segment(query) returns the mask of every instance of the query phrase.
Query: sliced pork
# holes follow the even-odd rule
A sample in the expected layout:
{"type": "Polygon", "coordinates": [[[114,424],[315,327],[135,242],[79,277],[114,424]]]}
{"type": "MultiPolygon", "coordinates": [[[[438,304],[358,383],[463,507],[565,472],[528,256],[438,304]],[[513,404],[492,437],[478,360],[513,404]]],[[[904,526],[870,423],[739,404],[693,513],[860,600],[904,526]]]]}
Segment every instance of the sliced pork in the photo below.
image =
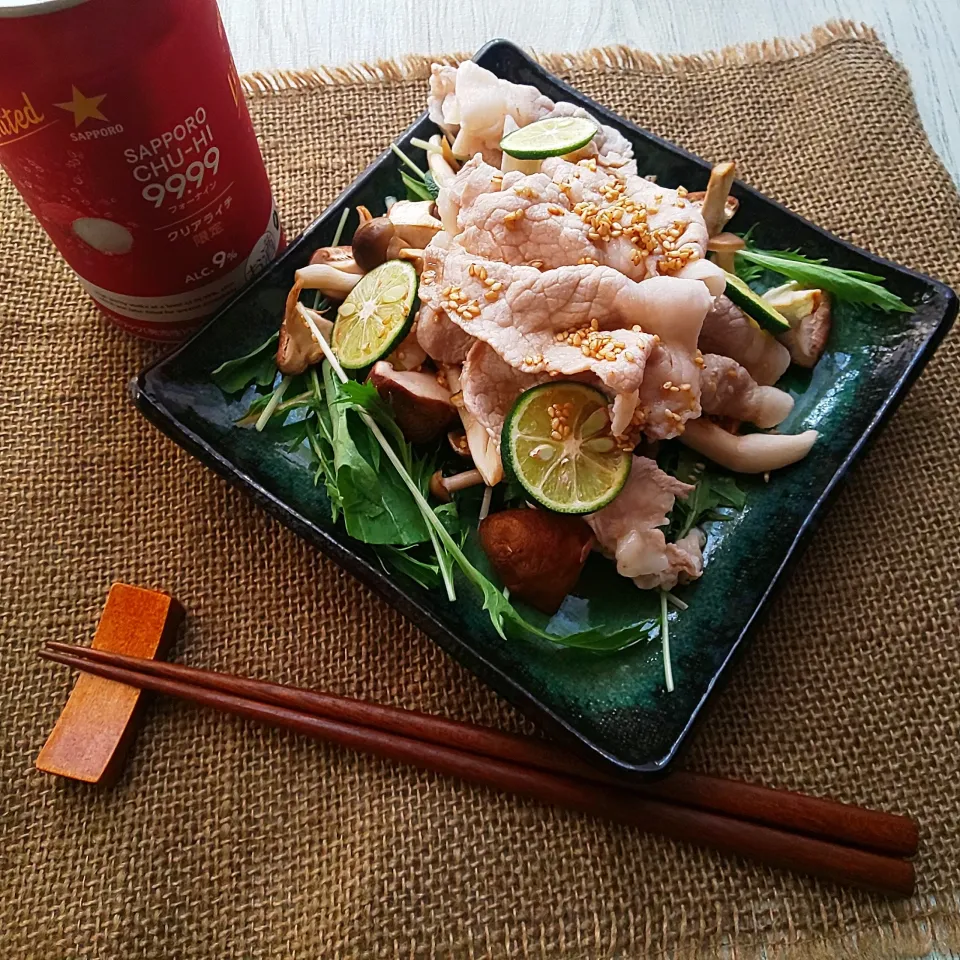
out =
{"type": "Polygon", "coordinates": [[[719,296],[704,319],[699,341],[699,345],[704,354],[711,353],[729,357],[735,360],[746,369],[752,378],[760,385],[771,385],[777,382],[791,363],[789,350],[744,313],[727,296],[719,296]]]}
{"type": "Polygon", "coordinates": [[[460,375],[460,386],[464,406],[488,432],[491,437],[499,443],[504,420],[521,393],[550,378],[545,374],[528,374],[510,366],[486,342],[478,341],[470,349],[460,375]]]}
{"type": "Polygon", "coordinates": [[[532,86],[510,83],[471,61],[465,61],[457,67],[436,64],[432,66],[428,104],[430,118],[453,139],[453,151],[457,156],[471,158],[479,153],[489,163],[499,166],[501,155],[499,144],[504,135],[514,129],[548,117],[578,116],[590,119],[598,125],[598,134],[575,158],[595,158],[600,164],[636,173],[631,145],[617,130],[601,124],[580,106],[566,102],[555,103],[532,86]]]}
{"type": "Polygon", "coordinates": [[[762,428],[770,428],[782,422],[791,411],[794,405],[793,399],[788,393],[771,386],[759,386],[748,373],[746,369],[731,358],[714,354],[704,354],[703,359],[704,364],[701,377],[701,405],[704,413],[750,422],[762,428]]]}
{"type": "Polygon", "coordinates": [[[437,202],[445,228],[465,250],[485,258],[549,268],[587,263],[609,266],[637,281],[659,275],[682,274],[704,281],[715,295],[723,291],[723,271],[704,258],[708,236],[700,211],[676,191],[660,187],[640,177],[602,169],[590,160],[575,164],[559,158],[544,161],[540,172],[528,175],[515,171],[504,174],[478,157],[465,164],[451,186],[442,188],[437,202]]]}
{"type": "Polygon", "coordinates": [[[677,497],[686,497],[695,487],[680,481],[659,469],[652,459],[634,456],[626,486],[612,503],[586,518],[596,536],[601,551],[616,562],[618,573],[634,580],[641,589],[663,588],[670,589],[682,578],[695,579],[702,571],[701,539],[698,531],[694,537],[694,531],[678,544],[667,544],[662,529],[677,497]]]}

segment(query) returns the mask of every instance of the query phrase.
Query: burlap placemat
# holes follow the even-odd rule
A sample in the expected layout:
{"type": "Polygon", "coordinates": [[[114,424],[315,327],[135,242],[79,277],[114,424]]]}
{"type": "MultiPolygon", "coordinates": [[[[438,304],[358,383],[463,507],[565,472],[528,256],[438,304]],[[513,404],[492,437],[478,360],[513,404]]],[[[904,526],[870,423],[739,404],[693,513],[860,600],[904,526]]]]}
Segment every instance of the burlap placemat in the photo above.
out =
{"type": "MultiPolygon", "coordinates": [[[[957,609],[958,451],[957,338],[946,343],[838,501],[685,761],[690,766],[915,814],[923,825],[919,894],[909,903],[886,902],[333,749],[169,701],[155,701],[120,784],[106,792],[45,777],[31,765],[73,682],[69,672],[40,663],[34,653],[42,639],[87,640],[113,579],[174,592],[191,614],[176,653],[188,662],[320,687],[517,729],[520,718],[367,590],[248,503],[144,422],[126,401],[125,382],[154,351],[104,326],[5,180],[0,183],[2,346],[0,353],[0,599],[3,611],[0,698],[0,952],[6,958],[546,957],[908,957],[960,941],[960,794],[957,609]]],[[[846,238],[960,285],[960,201],[922,132],[906,74],[868,30],[838,25],[800,44],[781,43],[696,58],[656,58],[623,49],[550,59],[550,66],[603,103],[708,158],[737,157],[745,179],[846,238]]],[[[251,106],[288,231],[299,230],[422,109],[427,59],[350,70],[249,78],[251,106]]]]}

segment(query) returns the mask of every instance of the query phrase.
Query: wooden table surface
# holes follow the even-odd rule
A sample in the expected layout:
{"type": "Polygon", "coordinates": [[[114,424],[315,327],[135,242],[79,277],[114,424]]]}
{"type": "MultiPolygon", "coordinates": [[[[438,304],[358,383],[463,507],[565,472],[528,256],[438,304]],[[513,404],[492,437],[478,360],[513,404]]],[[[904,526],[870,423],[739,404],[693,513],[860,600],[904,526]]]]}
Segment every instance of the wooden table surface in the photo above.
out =
{"type": "Polygon", "coordinates": [[[833,17],[869,23],[909,71],[920,112],[929,137],[956,182],[960,184],[960,0],[807,0],[803,3],[776,3],[769,0],[687,0],[681,5],[658,0],[502,0],[272,0],[218,0],[240,71],[298,68],[395,57],[411,53],[433,53],[475,49],[491,38],[503,37],[538,51],[570,51],[611,44],[625,44],[653,52],[688,53],[777,37],[797,37],[833,17]]]}

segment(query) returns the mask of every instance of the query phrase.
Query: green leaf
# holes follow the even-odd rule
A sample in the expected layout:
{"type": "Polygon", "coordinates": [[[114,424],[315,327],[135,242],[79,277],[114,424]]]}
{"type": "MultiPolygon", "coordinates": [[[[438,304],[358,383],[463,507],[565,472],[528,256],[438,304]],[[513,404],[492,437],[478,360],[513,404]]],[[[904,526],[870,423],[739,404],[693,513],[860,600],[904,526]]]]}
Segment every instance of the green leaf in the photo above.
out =
{"type": "Polygon", "coordinates": [[[350,380],[338,385],[340,396],[338,402],[345,403],[353,407],[366,410],[381,427],[386,430],[409,470],[413,458],[409,445],[394,418],[392,411],[372,384],[350,380]]]}
{"type": "Polygon", "coordinates": [[[734,265],[736,275],[745,283],[749,285],[759,280],[765,272],[764,267],[735,258],[734,265]]]}
{"type": "MultiPolygon", "coordinates": [[[[784,251],[761,251],[757,252],[772,254],[781,259],[794,261],[811,265],[820,265],[827,264],[826,258],[808,258],[798,250],[784,251]]],[[[886,278],[882,276],[855,270],[843,270],[842,272],[849,277],[875,283],[883,283],[886,278]]]]}
{"type": "Polygon", "coordinates": [[[315,485],[323,480],[330,504],[332,522],[336,523],[343,506],[336,480],[336,471],[333,456],[332,440],[330,434],[329,415],[325,409],[318,409],[314,417],[306,421],[307,437],[312,452],[317,462],[314,478],[315,485]]]}
{"type": "Polygon", "coordinates": [[[427,187],[424,181],[415,179],[405,171],[400,171],[400,175],[407,190],[407,199],[413,201],[431,201],[435,198],[427,187]]]}
{"type": "MultiPolygon", "coordinates": [[[[278,423],[282,423],[288,414],[301,408],[313,406],[313,399],[309,393],[303,392],[285,399],[275,408],[268,424],[267,431],[278,423]]],[[[258,396],[251,404],[241,418],[236,421],[237,426],[246,427],[254,426],[258,422],[260,415],[269,403],[273,395],[273,391],[267,394],[258,396]]]]}
{"type": "Polygon", "coordinates": [[[358,540],[373,544],[409,545],[427,540],[430,534],[419,507],[392,465],[381,461],[376,443],[350,406],[351,401],[343,393],[328,364],[323,363],[324,392],[329,416],[336,483],[347,532],[358,540]]]}
{"type": "MultiPolygon", "coordinates": [[[[862,303],[879,308],[885,312],[896,311],[912,313],[913,309],[897,296],[877,283],[884,278],[858,271],[850,271],[828,266],[821,261],[809,259],[798,253],[756,250],[751,248],[736,252],[735,264],[744,262],[779,273],[806,287],[826,290],[839,299],[862,303]]],[[[738,266],[738,275],[742,275],[738,266]]]]}
{"type": "Polygon", "coordinates": [[[732,519],[726,509],[742,510],[746,503],[746,494],[737,484],[732,476],[720,473],[707,466],[698,466],[698,456],[685,448],[679,448],[679,452],[662,463],[660,467],[683,482],[694,485],[694,489],[685,500],[678,498],[670,515],[668,538],[675,541],[687,535],[693,527],[708,521],[718,521],[732,519]]]}
{"type": "Polygon", "coordinates": [[[386,570],[393,569],[408,577],[426,589],[434,589],[441,585],[440,569],[437,563],[433,563],[419,559],[410,548],[399,548],[388,545],[384,545],[376,548],[379,559],[386,570]]]}
{"type": "Polygon", "coordinates": [[[297,449],[308,440],[308,431],[306,419],[300,418],[274,427],[272,422],[265,431],[289,452],[297,449]]]}
{"type": "Polygon", "coordinates": [[[449,503],[441,504],[434,508],[434,512],[451,536],[458,540],[461,547],[469,531],[469,527],[464,527],[458,506],[454,500],[449,503]]]}
{"type": "Polygon", "coordinates": [[[432,173],[428,170],[424,175],[424,185],[431,198],[435,200],[439,194],[439,187],[432,173]]]}
{"type": "Polygon", "coordinates": [[[275,333],[263,344],[246,355],[223,363],[212,372],[211,377],[215,384],[224,392],[229,394],[240,392],[252,383],[261,386],[268,386],[273,384],[277,371],[275,358],[279,333],[275,333]]]}

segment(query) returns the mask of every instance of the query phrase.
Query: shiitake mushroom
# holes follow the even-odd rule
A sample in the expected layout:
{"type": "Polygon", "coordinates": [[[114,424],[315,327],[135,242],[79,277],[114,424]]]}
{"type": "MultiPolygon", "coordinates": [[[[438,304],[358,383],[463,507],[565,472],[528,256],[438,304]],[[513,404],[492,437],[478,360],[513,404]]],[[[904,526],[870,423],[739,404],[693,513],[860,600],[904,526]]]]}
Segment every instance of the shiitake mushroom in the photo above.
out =
{"type": "Polygon", "coordinates": [[[494,569],[512,596],[522,600],[544,613],[551,614],[558,610],[565,597],[575,586],[593,543],[593,533],[585,521],[579,517],[559,514],[537,509],[517,508],[490,514],[479,525],[480,542],[494,569]]]}

